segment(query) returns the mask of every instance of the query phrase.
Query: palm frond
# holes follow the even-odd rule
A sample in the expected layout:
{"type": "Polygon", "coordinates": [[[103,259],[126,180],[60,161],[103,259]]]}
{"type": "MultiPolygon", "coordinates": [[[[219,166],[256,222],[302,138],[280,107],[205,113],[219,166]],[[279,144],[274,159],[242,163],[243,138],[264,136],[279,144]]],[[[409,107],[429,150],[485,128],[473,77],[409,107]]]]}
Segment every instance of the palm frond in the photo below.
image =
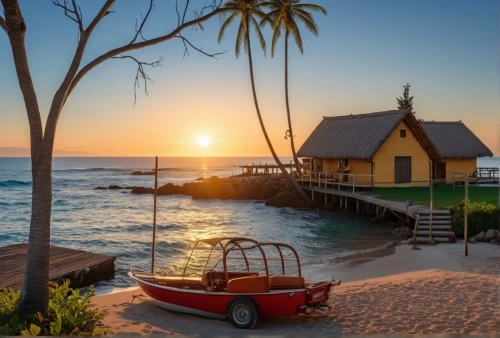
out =
{"type": "Polygon", "coordinates": [[[266,44],[265,39],[261,31],[259,24],[253,15],[250,20],[254,27],[257,34],[257,37],[261,47],[264,53],[265,56],[267,47],[266,44]]]}
{"type": "Polygon", "coordinates": [[[307,29],[311,32],[316,36],[318,36],[319,32],[319,28],[315,21],[301,14],[295,13],[295,17],[305,25],[307,29]]]}
{"type": "Polygon", "coordinates": [[[272,42],[271,51],[271,56],[274,57],[275,53],[275,49],[278,41],[281,36],[282,30],[281,31],[281,26],[277,27],[276,27],[273,32],[272,42]]]}
{"type": "Polygon", "coordinates": [[[218,43],[222,43],[221,42],[228,27],[232,24],[235,19],[239,14],[238,12],[234,12],[223,24],[221,27],[220,32],[218,38],[218,43]]]}
{"type": "Polygon", "coordinates": [[[305,4],[299,3],[295,5],[294,6],[294,7],[300,9],[313,11],[317,11],[321,12],[325,15],[327,15],[327,10],[321,6],[312,4],[305,4]]]}
{"type": "Polygon", "coordinates": [[[289,29],[290,35],[292,35],[301,53],[303,54],[303,45],[301,36],[300,31],[295,21],[292,21],[290,25],[291,27],[290,31],[289,29]]]}
{"type": "Polygon", "coordinates": [[[240,57],[239,56],[241,52],[241,45],[243,42],[244,46],[246,52],[247,48],[246,37],[246,27],[244,19],[242,19],[239,27],[237,37],[236,36],[235,53],[236,57],[240,57]]]}

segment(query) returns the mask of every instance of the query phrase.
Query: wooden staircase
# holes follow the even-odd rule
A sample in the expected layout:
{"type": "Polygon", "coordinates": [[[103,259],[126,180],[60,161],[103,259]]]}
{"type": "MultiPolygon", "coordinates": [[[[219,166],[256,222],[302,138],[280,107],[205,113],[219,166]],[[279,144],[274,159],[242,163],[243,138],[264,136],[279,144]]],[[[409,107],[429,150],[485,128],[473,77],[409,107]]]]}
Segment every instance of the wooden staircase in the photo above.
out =
{"type": "MultiPolygon", "coordinates": [[[[456,238],[455,234],[452,230],[451,221],[452,220],[451,215],[448,210],[434,210],[432,218],[432,237],[436,243],[456,243],[456,238]]],[[[413,244],[414,238],[416,239],[416,243],[421,244],[429,244],[429,239],[431,215],[426,212],[418,214],[415,226],[414,235],[416,230],[416,237],[408,239],[408,244],[413,244]]]]}

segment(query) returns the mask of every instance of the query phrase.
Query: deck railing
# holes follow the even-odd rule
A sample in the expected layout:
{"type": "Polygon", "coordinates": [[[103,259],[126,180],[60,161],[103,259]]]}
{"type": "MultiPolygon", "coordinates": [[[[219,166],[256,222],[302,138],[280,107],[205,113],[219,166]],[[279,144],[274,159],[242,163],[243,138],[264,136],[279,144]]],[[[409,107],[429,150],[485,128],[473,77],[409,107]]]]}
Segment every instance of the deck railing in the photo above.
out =
{"type": "Polygon", "coordinates": [[[309,171],[303,175],[301,179],[303,183],[308,182],[310,187],[317,186],[326,188],[330,187],[335,189],[337,187],[339,191],[343,187],[348,187],[352,188],[352,191],[355,192],[356,188],[373,188],[373,175],[365,174],[349,174],[333,172],[309,171]]]}

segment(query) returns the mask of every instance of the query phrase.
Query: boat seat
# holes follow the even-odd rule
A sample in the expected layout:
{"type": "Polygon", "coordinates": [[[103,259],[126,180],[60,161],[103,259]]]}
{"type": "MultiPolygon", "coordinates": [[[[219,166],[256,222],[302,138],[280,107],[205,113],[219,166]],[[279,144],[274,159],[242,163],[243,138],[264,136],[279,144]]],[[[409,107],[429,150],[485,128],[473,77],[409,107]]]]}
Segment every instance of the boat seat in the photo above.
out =
{"type": "Polygon", "coordinates": [[[286,276],[280,275],[278,276],[269,276],[269,285],[271,289],[285,289],[304,288],[305,286],[305,281],[303,277],[299,276],[286,276]]]}
{"type": "MultiPolygon", "coordinates": [[[[228,272],[228,280],[231,280],[237,278],[253,276],[257,276],[260,274],[256,272],[228,272]]],[[[208,283],[207,276],[210,272],[205,272],[200,282],[204,285],[208,287],[208,283]]],[[[218,271],[220,272],[217,272],[219,281],[225,281],[226,277],[225,272],[218,271]]]]}
{"type": "Polygon", "coordinates": [[[227,284],[227,293],[265,293],[269,292],[269,280],[267,276],[250,276],[246,277],[236,278],[230,280],[227,284]]]}

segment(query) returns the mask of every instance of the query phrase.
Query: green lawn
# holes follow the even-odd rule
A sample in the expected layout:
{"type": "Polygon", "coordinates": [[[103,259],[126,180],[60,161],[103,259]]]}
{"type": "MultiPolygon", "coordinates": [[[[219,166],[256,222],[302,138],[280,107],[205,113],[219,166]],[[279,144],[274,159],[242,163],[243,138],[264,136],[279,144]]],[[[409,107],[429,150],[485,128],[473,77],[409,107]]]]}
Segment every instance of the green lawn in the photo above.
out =
{"type": "MultiPolygon", "coordinates": [[[[388,200],[405,202],[407,200],[412,200],[416,204],[430,206],[430,191],[429,187],[410,187],[408,188],[376,188],[372,193],[378,198],[388,200]]],[[[464,199],[465,190],[465,186],[435,186],[433,191],[435,208],[445,208],[457,204],[464,199]]],[[[469,201],[483,201],[497,205],[499,201],[499,187],[485,187],[469,186],[469,201]]]]}

